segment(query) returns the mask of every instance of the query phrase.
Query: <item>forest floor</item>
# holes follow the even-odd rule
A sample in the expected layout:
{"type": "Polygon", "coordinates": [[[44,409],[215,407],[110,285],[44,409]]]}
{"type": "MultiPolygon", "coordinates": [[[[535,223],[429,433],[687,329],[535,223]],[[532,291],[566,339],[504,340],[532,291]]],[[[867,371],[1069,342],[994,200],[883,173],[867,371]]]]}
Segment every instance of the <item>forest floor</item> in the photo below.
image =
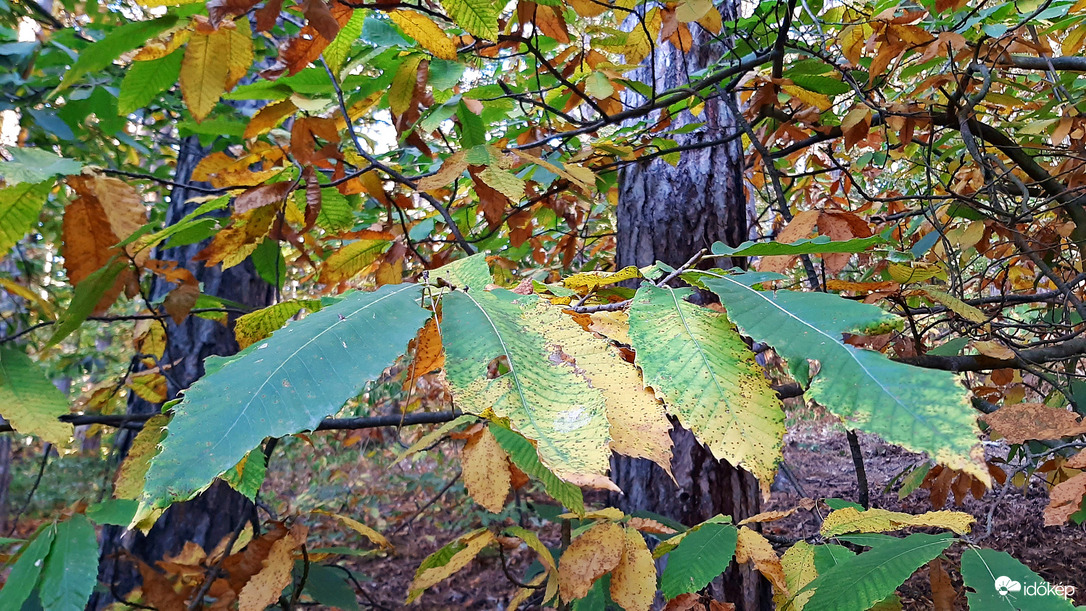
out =
{"type": "MultiPolygon", "coordinates": [[[[1036,481],[1024,490],[1009,484],[1004,492],[999,487],[978,499],[968,496],[959,507],[951,494],[945,508],[968,512],[977,518],[972,535],[979,545],[1008,552],[1051,583],[1076,586],[1078,604],[1086,604],[1086,531],[1080,526],[1044,527],[1042,512],[1049,498],[1043,484],[1036,481]]],[[[840,427],[821,419],[800,421],[786,436],[785,462],[805,494],[800,494],[790,482],[779,480],[765,510],[793,508],[803,496],[857,501],[858,493],[854,467],[845,433],[840,427]]],[[[386,608],[400,608],[418,563],[453,537],[453,532],[441,526],[457,520],[452,515],[465,509],[461,498],[450,497],[431,506],[425,519],[416,519],[409,528],[393,538],[396,554],[359,560],[355,568],[373,578],[367,595],[386,608]]],[[[507,577],[497,554],[482,556],[458,574],[428,591],[413,607],[429,609],[503,609],[517,588],[507,577]]],[[[860,435],[872,506],[915,514],[932,510],[929,490],[920,489],[899,501],[897,487],[886,491],[887,484],[905,469],[921,460],[919,456],[882,442],[877,437],[860,435]]],[[[801,510],[786,519],[764,524],[764,531],[781,539],[802,539],[817,534],[821,518],[814,512],[801,510]]],[[[904,609],[931,610],[933,606],[928,570],[925,566],[898,590],[904,609]]],[[[533,559],[530,551],[522,550],[504,554],[505,567],[511,576],[520,579],[533,559]]],[[[952,549],[946,566],[958,595],[955,608],[967,609],[957,562],[960,552],[952,549]]],[[[541,538],[549,545],[557,546],[560,534],[554,523],[543,522],[541,538]]],[[[1005,447],[990,443],[989,456],[1007,453],[1005,447]]],[[[828,510],[821,505],[822,516],[828,510]]]]}
{"type": "MultiPolygon", "coordinates": [[[[533,511],[519,512],[514,502],[500,515],[489,514],[470,501],[459,478],[459,464],[454,447],[447,443],[396,464],[392,459],[402,448],[390,432],[371,431],[285,439],[272,464],[260,498],[279,517],[297,516],[311,528],[309,548],[355,548],[360,555],[327,555],[322,561],[349,567],[361,576],[361,608],[401,609],[417,566],[427,556],[461,534],[482,526],[519,523],[537,532],[548,546],[559,546],[559,528],[553,517],[559,511],[541,494],[517,501],[535,501],[533,511]],[[333,519],[311,511],[318,508],[354,518],[387,535],[395,549],[390,552],[364,551],[374,546],[333,519]]],[[[968,512],[976,517],[972,537],[979,545],[1008,552],[1052,584],[1075,586],[1077,604],[1086,603],[1086,530],[1081,526],[1044,527],[1042,511],[1049,499],[1044,483],[1035,478],[1025,490],[1014,486],[998,487],[978,499],[969,496],[957,507],[952,494],[945,507],[968,512]]],[[[854,467],[844,430],[825,414],[803,408],[791,413],[784,451],[785,464],[796,481],[780,476],[765,510],[790,509],[804,497],[855,500],[859,499],[854,467]]],[[[510,579],[521,580],[534,560],[534,552],[518,548],[501,554],[486,551],[459,573],[429,589],[411,609],[504,609],[518,588],[510,579]]],[[[110,481],[104,462],[87,456],[82,464],[67,459],[51,461],[31,506],[19,524],[15,536],[27,536],[42,521],[71,503],[73,493],[92,499],[110,481]]],[[[899,482],[886,488],[905,469],[920,462],[921,457],[861,433],[860,439],[873,507],[918,514],[933,509],[928,489],[919,489],[899,501],[899,482]]],[[[801,510],[784,519],[763,524],[763,531],[779,542],[816,536],[821,518],[814,511],[801,510]]],[[[934,608],[926,566],[897,590],[905,609],[928,610],[934,608]]],[[[17,463],[12,498],[22,500],[40,465],[34,454],[26,453],[17,463]]],[[[956,608],[966,609],[956,551],[946,565],[958,594],[956,608]]],[[[1005,445],[986,443],[989,457],[1006,456],[1005,445]]],[[[603,506],[603,495],[585,498],[588,504],[603,506]]],[[[817,508],[822,516],[829,510],[821,503],[817,508]]]]}

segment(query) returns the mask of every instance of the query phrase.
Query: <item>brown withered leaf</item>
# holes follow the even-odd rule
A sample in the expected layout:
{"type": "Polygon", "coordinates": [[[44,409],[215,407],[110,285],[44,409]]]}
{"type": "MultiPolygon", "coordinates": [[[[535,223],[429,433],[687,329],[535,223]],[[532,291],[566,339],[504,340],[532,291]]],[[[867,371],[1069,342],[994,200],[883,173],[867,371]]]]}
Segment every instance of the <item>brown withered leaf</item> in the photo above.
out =
{"type": "Polygon", "coordinates": [[[164,299],[163,306],[175,324],[180,325],[188,315],[194,306],[200,294],[199,286],[192,284],[182,284],[170,291],[164,299]]]}
{"type": "Polygon", "coordinates": [[[159,571],[134,556],[129,556],[129,560],[136,562],[142,579],[141,591],[145,602],[162,611],[187,611],[186,599],[195,586],[183,586],[180,592],[174,589],[174,585],[159,571]]]}
{"type": "Polygon", "coordinates": [[[302,524],[294,524],[286,536],[272,543],[261,569],[244,585],[239,594],[239,611],[261,611],[279,599],[280,592],[291,582],[291,572],[294,565],[292,553],[304,543],[309,529],[302,524]]]}
{"type": "Polygon", "coordinates": [[[413,353],[414,357],[404,384],[404,389],[411,389],[420,377],[430,372],[444,367],[445,358],[438,325],[434,319],[430,317],[419,331],[416,338],[409,344],[409,351],[413,353]]]}
{"type": "Polygon", "coordinates": [[[333,41],[340,29],[340,25],[336,19],[332,14],[328,5],[322,0],[304,0],[301,6],[308,23],[312,27],[324,38],[329,41],[333,41]]]}
{"type": "MultiPolygon", "coordinates": [[[[815,229],[820,213],[816,210],[800,212],[776,236],[775,241],[784,244],[807,238],[815,229]]],[[[758,270],[763,271],[780,273],[786,271],[792,264],[796,258],[794,255],[776,255],[764,257],[759,263],[758,270]]]]}
{"type": "Polygon", "coordinates": [[[479,175],[484,168],[477,166],[470,166],[469,173],[473,180],[475,191],[479,200],[478,206],[488,224],[488,229],[494,229],[500,225],[504,217],[504,213],[510,202],[506,196],[486,183],[479,175]]]}
{"type": "Polygon", "coordinates": [[[197,284],[197,280],[190,270],[184,267],[180,267],[178,261],[172,261],[153,259],[149,259],[144,263],[144,268],[160,277],[167,282],[177,284],[197,284]]]}
{"type": "MultiPolygon", "coordinates": [[[[333,39],[324,37],[312,24],[307,24],[296,37],[290,40],[280,52],[279,62],[286,71],[292,75],[297,73],[316,60],[333,39]]],[[[331,8],[329,12],[333,20],[341,27],[348,21],[353,13],[354,9],[341,3],[337,2],[331,8]]]]}
{"type": "Polygon", "coordinates": [[[274,522],[268,532],[254,539],[242,550],[227,557],[223,562],[223,568],[234,591],[239,593],[252,576],[260,571],[273,543],[281,539],[287,535],[288,531],[282,523],[274,522]]]}
{"type": "Polygon", "coordinates": [[[265,32],[269,31],[274,27],[282,8],[283,0],[267,0],[263,6],[255,11],[256,28],[258,32],[265,32]]]}
{"type": "Polygon", "coordinates": [[[262,185],[248,190],[237,197],[234,202],[234,211],[239,214],[274,204],[281,204],[297,184],[289,181],[262,185]]]}
{"type": "Polygon", "coordinates": [[[204,260],[206,268],[222,263],[224,270],[240,263],[254,251],[258,245],[268,234],[277,213],[274,207],[266,206],[234,217],[232,224],[216,234],[209,245],[196,255],[195,260],[204,260]]]}
{"type": "MultiPolygon", "coordinates": [[[[65,208],[62,229],[63,244],[61,251],[65,261],[65,267],[71,285],[77,285],[92,273],[107,264],[120,250],[114,246],[119,241],[113,232],[104,210],[96,197],[89,195],[79,197],[65,208]]],[[[103,295],[93,310],[93,314],[102,314],[117,300],[132,272],[126,271],[117,280],[103,295]]]]}
{"type": "Polygon", "coordinates": [[[259,0],[207,0],[206,5],[210,23],[217,28],[225,18],[239,16],[246,13],[261,1],[259,0]]]}
{"type": "Polygon", "coordinates": [[[992,413],[984,415],[982,419],[1011,444],[1020,444],[1030,440],[1046,440],[1079,435],[1086,432],[1086,423],[1081,422],[1076,414],[1066,409],[1050,407],[1040,403],[1019,403],[1004,406],[992,413]]]}
{"type": "MultiPolygon", "coordinates": [[[[135,188],[116,178],[99,175],[95,175],[93,179],[94,192],[103,209],[115,236],[121,240],[127,238],[141,228],[147,221],[147,209],[139,193],[135,188]]],[[[126,246],[126,250],[139,266],[147,260],[150,253],[149,249],[138,250],[138,245],[134,243],[126,246]]]]}
{"type": "Polygon", "coordinates": [[[957,596],[957,593],[945,568],[940,558],[936,558],[929,562],[931,588],[934,611],[953,611],[955,607],[954,602],[957,596]]]}
{"type": "Polygon", "coordinates": [[[1045,526],[1058,526],[1067,523],[1071,516],[1081,509],[1082,500],[1086,492],[1086,473],[1080,473],[1052,488],[1049,503],[1044,510],[1045,526]]]}

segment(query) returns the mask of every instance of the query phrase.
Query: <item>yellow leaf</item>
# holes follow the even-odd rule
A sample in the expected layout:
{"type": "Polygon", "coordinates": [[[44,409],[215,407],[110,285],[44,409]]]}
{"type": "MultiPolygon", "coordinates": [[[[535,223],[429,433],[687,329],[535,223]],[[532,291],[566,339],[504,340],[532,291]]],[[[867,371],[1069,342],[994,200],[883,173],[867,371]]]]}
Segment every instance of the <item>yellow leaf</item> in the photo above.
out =
{"type": "Polygon", "coordinates": [[[376,545],[385,550],[392,550],[393,546],[384,536],[372,528],[350,517],[335,513],[315,509],[312,513],[333,517],[359,534],[360,534],[376,545]]]}
{"type": "Polygon", "coordinates": [[[612,600],[627,611],[646,611],[650,609],[655,596],[657,575],[654,562],[642,535],[634,529],[624,529],[625,545],[620,561],[612,572],[610,590],[612,600]]]}
{"type": "Polygon", "coordinates": [[[170,54],[188,41],[192,31],[188,28],[170,30],[145,44],[133,57],[133,61],[148,61],[155,60],[170,54]]]}
{"type": "Polygon", "coordinates": [[[935,511],[917,515],[878,509],[872,509],[861,511],[851,506],[831,512],[824,520],[820,530],[823,536],[830,537],[850,533],[876,533],[897,530],[911,526],[923,526],[947,529],[961,535],[968,533],[975,518],[968,513],[952,511],[935,511]]]}
{"type": "Polygon", "coordinates": [[[530,587],[519,588],[506,607],[506,611],[515,611],[534,594],[549,576],[547,572],[541,572],[525,584],[530,587]]]}
{"type": "Polygon", "coordinates": [[[453,183],[467,169],[468,165],[465,151],[458,151],[445,159],[437,172],[429,176],[423,177],[417,181],[417,187],[419,191],[432,191],[447,187],[453,183]]]}
{"type": "Polygon", "coordinates": [[[363,239],[351,243],[341,248],[326,259],[321,266],[320,281],[325,284],[336,284],[351,278],[372,264],[386,249],[391,242],[384,240],[373,240],[363,239]]]}
{"type": "Polygon", "coordinates": [[[1015,352],[998,341],[992,340],[985,340],[983,341],[974,341],[973,346],[983,355],[998,359],[1005,360],[1015,359],[1016,355],[1015,352]]]}
{"type": "Polygon", "coordinates": [[[52,306],[48,300],[44,298],[36,292],[7,278],[0,278],[0,287],[6,291],[27,301],[35,304],[46,318],[55,319],[56,315],[52,306]]]}
{"type": "Polygon", "coordinates": [[[568,601],[586,596],[594,582],[619,564],[626,549],[626,535],[621,527],[611,522],[603,522],[594,526],[574,540],[562,555],[559,567],[559,592],[563,601],[568,601]]]}
{"type": "Polygon", "coordinates": [[[148,319],[138,321],[134,328],[133,335],[135,339],[134,344],[137,353],[150,356],[157,360],[163,357],[166,345],[166,331],[161,321],[148,319]]]}
{"type": "MultiPolygon", "coordinates": [[[[120,240],[127,238],[140,229],[147,221],[147,210],[140,194],[135,188],[118,179],[101,175],[94,175],[94,192],[102,206],[114,234],[120,240]]],[[[139,250],[138,245],[134,243],[125,247],[128,254],[133,257],[137,265],[141,265],[149,258],[150,249],[139,250]]]]}
{"type": "Polygon", "coordinates": [[[245,130],[244,135],[244,139],[251,139],[268,132],[281,122],[284,118],[294,113],[298,109],[290,99],[285,99],[267,105],[255,114],[249,122],[245,130]]]}
{"type": "Polygon", "coordinates": [[[145,476],[151,460],[158,452],[159,444],[165,436],[165,427],[168,422],[169,418],[161,414],[156,414],[146,421],[143,427],[133,440],[128,453],[118,471],[114,481],[114,498],[136,500],[143,493],[145,476]]]}
{"type": "Polygon", "coordinates": [[[293,551],[304,543],[308,530],[307,526],[296,524],[291,527],[288,535],[273,542],[259,572],[246,583],[239,594],[239,611],[262,611],[278,600],[282,591],[292,581],[292,570],[294,566],[293,551]]]}
{"type": "Polygon", "coordinates": [[[632,279],[642,277],[639,269],[635,266],[629,266],[615,272],[595,271],[584,272],[572,275],[562,280],[563,286],[582,292],[587,292],[605,286],[632,279]]]}
{"type": "Polygon", "coordinates": [[[749,561],[753,563],[754,567],[766,577],[774,587],[775,592],[788,595],[787,579],[780,560],[769,541],[759,533],[743,525],[739,530],[736,548],[736,564],[743,564],[749,561]]]}
{"type": "Polygon", "coordinates": [[[602,311],[589,314],[590,321],[588,329],[621,344],[630,345],[628,315],[625,311],[602,311]]]}
{"type": "Polygon", "coordinates": [[[168,388],[166,379],[161,373],[153,372],[145,372],[131,375],[127,381],[127,386],[137,395],[150,403],[155,404],[163,403],[166,399],[168,395],[168,388]]]}
{"type": "MultiPolygon", "coordinates": [[[[816,547],[804,541],[799,541],[786,551],[781,558],[781,565],[786,577],[787,591],[797,593],[818,576],[814,561],[816,547]]],[[[790,600],[788,594],[778,591],[774,594],[774,602],[781,611],[799,611],[813,595],[815,590],[807,590],[790,600]]]]}
{"type": "Polygon", "coordinates": [[[241,263],[252,253],[268,234],[277,213],[276,207],[265,206],[234,217],[233,225],[219,231],[212,240],[211,244],[198,255],[208,267],[221,263],[224,270],[241,263]]]}
{"type": "Polygon", "coordinates": [[[524,196],[525,186],[524,180],[507,171],[499,169],[493,166],[489,166],[477,174],[487,185],[501,193],[511,200],[513,204],[517,204],[524,196]]]}
{"type": "Polygon", "coordinates": [[[304,309],[311,313],[320,310],[320,300],[289,300],[244,315],[236,319],[234,333],[240,348],[244,349],[256,342],[268,337],[304,309]]]}
{"type": "Polygon", "coordinates": [[[490,531],[484,528],[460,537],[455,543],[460,549],[443,565],[425,569],[426,561],[419,568],[410,587],[407,601],[408,605],[419,597],[424,590],[442,581],[460,570],[475,558],[482,549],[495,542],[496,538],[490,531]]]}
{"type": "Polygon", "coordinates": [[[389,206],[391,203],[384,189],[383,183],[376,171],[370,171],[365,173],[360,177],[364,191],[384,206],[389,206]]]}
{"type": "Polygon", "coordinates": [[[677,5],[675,12],[676,19],[680,22],[686,23],[698,21],[707,15],[709,11],[714,8],[712,0],[684,0],[677,5]]]}
{"type": "Polygon", "coordinates": [[[187,45],[180,72],[180,85],[185,104],[197,122],[201,121],[208,116],[226,89],[227,81],[231,73],[230,59],[233,36],[232,29],[225,27],[210,32],[196,31],[192,34],[187,45]]]}
{"type": "Polygon", "coordinates": [[[935,278],[946,279],[946,272],[936,264],[917,262],[912,265],[895,263],[891,263],[888,268],[888,272],[893,280],[902,284],[915,283],[923,282],[935,278]]]}
{"type": "Polygon", "coordinates": [[[499,513],[505,507],[505,500],[511,488],[511,476],[508,456],[488,429],[484,428],[477,434],[468,440],[461,451],[462,475],[467,491],[478,504],[492,513],[499,513]]]}
{"type": "Polygon", "coordinates": [[[447,60],[455,60],[457,56],[456,46],[443,29],[426,16],[414,11],[404,10],[393,10],[388,13],[390,19],[403,30],[405,34],[417,41],[421,46],[431,52],[436,57],[447,60]]]}
{"type": "Polygon", "coordinates": [[[922,291],[937,302],[945,306],[953,312],[974,323],[982,324],[988,322],[988,317],[984,312],[973,306],[969,305],[949,294],[926,286],[922,291]]]}
{"type": "Polygon", "coordinates": [[[815,107],[822,111],[827,110],[833,106],[832,100],[826,95],[808,90],[794,84],[789,83],[781,85],[782,90],[804,103],[815,107]]]}
{"type": "Polygon", "coordinates": [[[414,54],[405,58],[397,70],[394,76],[388,92],[389,106],[393,114],[398,116],[403,114],[410,106],[413,100],[418,81],[418,68],[423,59],[422,55],[414,54]]]}
{"type": "Polygon", "coordinates": [[[235,28],[220,28],[220,32],[225,30],[228,49],[225,59],[228,66],[227,77],[225,83],[225,90],[231,90],[247,74],[253,63],[253,47],[252,34],[248,18],[242,18],[235,22],[235,28]]]}

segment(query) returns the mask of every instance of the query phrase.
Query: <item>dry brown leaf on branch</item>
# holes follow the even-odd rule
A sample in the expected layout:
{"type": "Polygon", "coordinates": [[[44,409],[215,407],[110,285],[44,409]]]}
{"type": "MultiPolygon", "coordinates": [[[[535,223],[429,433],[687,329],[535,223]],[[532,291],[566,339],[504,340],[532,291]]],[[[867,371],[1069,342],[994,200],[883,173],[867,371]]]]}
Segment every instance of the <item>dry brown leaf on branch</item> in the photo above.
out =
{"type": "Polygon", "coordinates": [[[1083,498],[1086,493],[1086,473],[1080,473],[1053,487],[1050,493],[1050,501],[1044,510],[1045,526],[1059,526],[1067,523],[1071,516],[1080,510],[1083,498]]]}
{"type": "MultiPolygon", "coordinates": [[[[792,243],[798,240],[808,238],[815,228],[820,214],[816,209],[798,213],[787,226],[779,232],[775,239],[777,243],[785,244],[792,243]]],[[[762,258],[758,266],[758,271],[775,272],[780,273],[786,271],[797,258],[793,255],[775,255],[762,258]]]]}
{"type": "Polygon", "coordinates": [[[279,599],[280,594],[285,587],[291,583],[291,572],[294,565],[293,552],[305,542],[308,527],[296,523],[285,536],[272,543],[267,555],[262,562],[262,568],[244,585],[239,594],[239,611],[262,611],[279,599]]]}
{"type": "Polygon", "coordinates": [[[1029,440],[1046,440],[1079,435],[1086,432],[1086,423],[1081,422],[1076,414],[1064,408],[1055,408],[1039,403],[1020,403],[1004,406],[992,413],[981,416],[983,420],[1011,444],[1022,444],[1029,440]]]}

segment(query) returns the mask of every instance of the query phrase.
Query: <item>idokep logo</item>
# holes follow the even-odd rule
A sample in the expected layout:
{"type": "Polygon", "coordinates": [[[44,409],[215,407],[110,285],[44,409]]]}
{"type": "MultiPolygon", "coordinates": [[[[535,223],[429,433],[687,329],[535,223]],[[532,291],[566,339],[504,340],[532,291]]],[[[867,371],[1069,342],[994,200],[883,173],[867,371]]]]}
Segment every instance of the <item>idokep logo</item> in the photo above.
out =
{"type": "Polygon", "coordinates": [[[1029,584],[1024,587],[1021,583],[1006,576],[1000,576],[995,579],[994,586],[997,592],[1002,596],[1007,597],[1014,593],[1020,592],[1026,596],[1043,596],[1056,595],[1068,599],[1073,598],[1075,591],[1075,587],[1067,585],[1052,585],[1045,582],[1037,582],[1029,584]]]}
{"type": "Polygon", "coordinates": [[[995,579],[994,586],[997,592],[1002,596],[1006,596],[1012,592],[1018,592],[1022,590],[1022,586],[1021,583],[1006,576],[1001,576],[995,579]]]}

